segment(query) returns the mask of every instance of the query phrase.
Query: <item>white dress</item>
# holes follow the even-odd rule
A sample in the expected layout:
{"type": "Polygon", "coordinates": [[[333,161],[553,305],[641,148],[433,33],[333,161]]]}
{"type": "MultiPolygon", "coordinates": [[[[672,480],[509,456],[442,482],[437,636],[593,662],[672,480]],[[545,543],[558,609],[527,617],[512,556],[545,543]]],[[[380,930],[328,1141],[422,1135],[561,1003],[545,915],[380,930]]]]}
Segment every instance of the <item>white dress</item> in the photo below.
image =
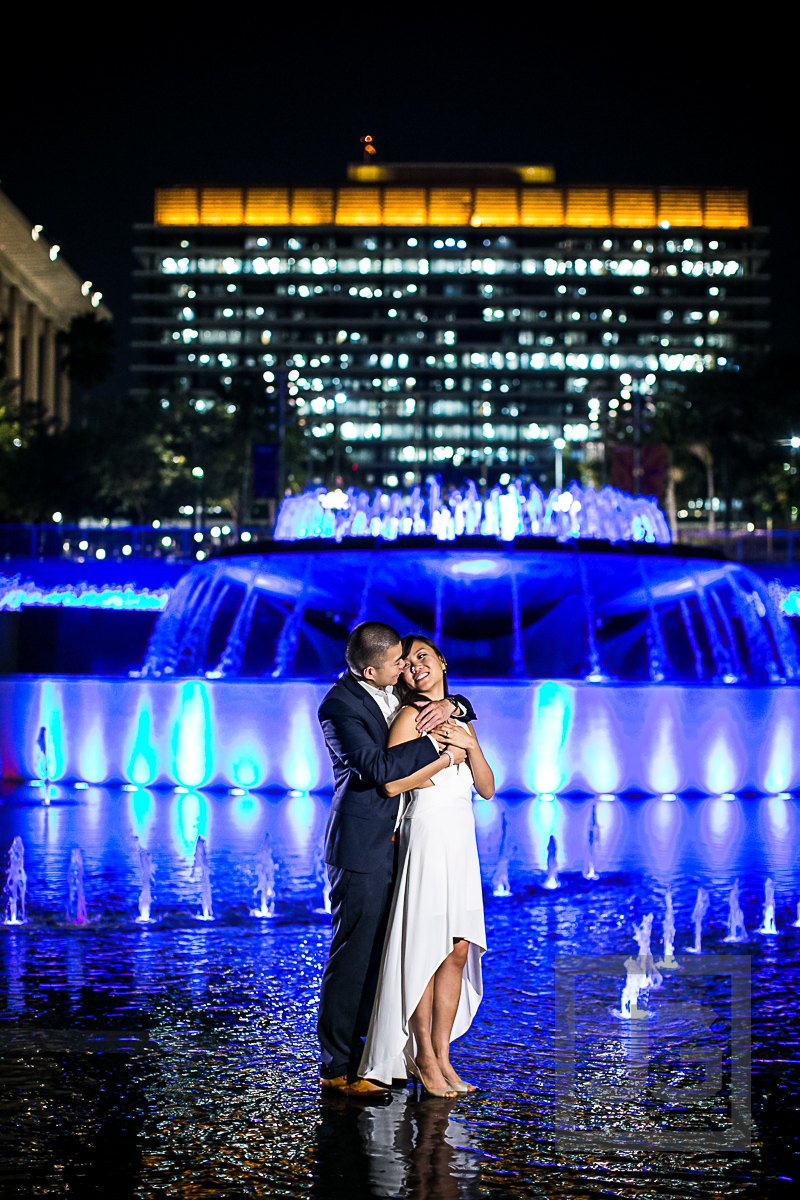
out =
{"type": "Polygon", "coordinates": [[[398,871],[374,1004],[359,1074],[384,1081],[407,1076],[405,1053],[416,1057],[415,1041],[408,1024],[433,974],[452,950],[454,938],[466,938],[470,944],[451,1041],[463,1035],[470,1026],[482,997],[481,957],[486,947],[481,879],[472,806],[473,777],[466,763],[441,770],[431,779],[434,786],[407,793],[398,821],[398,871]]]}

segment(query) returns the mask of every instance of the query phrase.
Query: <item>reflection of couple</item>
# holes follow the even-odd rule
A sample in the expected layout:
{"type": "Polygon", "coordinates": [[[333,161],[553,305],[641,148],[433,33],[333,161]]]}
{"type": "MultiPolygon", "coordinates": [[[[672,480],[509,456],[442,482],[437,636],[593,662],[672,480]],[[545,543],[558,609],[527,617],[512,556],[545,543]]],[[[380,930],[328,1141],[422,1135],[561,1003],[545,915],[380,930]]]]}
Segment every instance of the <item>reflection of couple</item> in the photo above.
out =
{"type": "Polygon", "coordinates": [[[410,635],[401,642],[397,630],[379,622],[366,622],[352,630],[346,646],[347,673],[333,686],[320,707],[319,716],[333,764],[335,789],[326,836],[325,853],[331,884],[333,930],[331,947],[322,982],[318,1029],[322,1052],[321,1086],[350,1094],[370,1094],[413,1073],[430,1094],[452,1097],[475,1089],[460,1078],[449,1060],[450,1041],[467,1031],[482,996],[481,956],[486,949],[480,872],[472,810],[472,787],[487,799],[494,793],[494,779],[471,726],[475,714],[466,698],[448,695],[445,658],[426,637],[410,635]]]}

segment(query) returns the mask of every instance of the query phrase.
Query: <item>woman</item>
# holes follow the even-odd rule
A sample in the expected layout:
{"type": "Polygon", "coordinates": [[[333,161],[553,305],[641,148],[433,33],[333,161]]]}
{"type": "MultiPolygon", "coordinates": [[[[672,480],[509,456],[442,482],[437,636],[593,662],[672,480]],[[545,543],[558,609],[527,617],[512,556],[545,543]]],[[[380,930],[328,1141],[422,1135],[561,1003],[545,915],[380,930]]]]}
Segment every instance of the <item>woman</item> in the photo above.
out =
{"type": "MultiPolygon", "coordinates": [[[[480,870],[472,809],[472,788],[488,800],[494,793],[494,779],[471,726],[451,718],[434,732],[439,742],[465,750],[468,761],[442,769],[431,779],[422,779],[422,772],[385,786],[389,795],[406,794],[398,816],[398,870],[376,997],[359,1075],[385,1080],[405,1076],[409,1070],[431,1096],[451,1097],[476,1090],[460,1078],[450,1060],[450,1042],[468,1030],[482,996],[481,957],[486,948],[480,870]]],[[[402,641],[405,668],[399,686],[404,704],[395,717],[389,733],[389,747],[416,738],[417,705],[447,697],[446,661],[437,646],[427,637],[412,635],[402,641]]]]}

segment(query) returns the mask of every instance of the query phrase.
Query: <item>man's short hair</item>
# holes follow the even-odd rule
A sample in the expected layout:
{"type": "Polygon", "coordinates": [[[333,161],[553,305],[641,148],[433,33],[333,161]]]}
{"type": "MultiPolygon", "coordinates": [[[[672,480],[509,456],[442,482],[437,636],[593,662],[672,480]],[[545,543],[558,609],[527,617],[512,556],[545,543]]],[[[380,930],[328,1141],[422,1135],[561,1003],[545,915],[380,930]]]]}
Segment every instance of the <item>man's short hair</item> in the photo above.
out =
{"type": "Polygon", "coordinates": [[[359,623],[350,633],[346,644],[345,655],[347,664],[354,673],[361,675],[367,666],[378,666],[385,657],[388,651],[399,644],[401,639],[397,630],[385,623],[373,621],[359,623]]]}

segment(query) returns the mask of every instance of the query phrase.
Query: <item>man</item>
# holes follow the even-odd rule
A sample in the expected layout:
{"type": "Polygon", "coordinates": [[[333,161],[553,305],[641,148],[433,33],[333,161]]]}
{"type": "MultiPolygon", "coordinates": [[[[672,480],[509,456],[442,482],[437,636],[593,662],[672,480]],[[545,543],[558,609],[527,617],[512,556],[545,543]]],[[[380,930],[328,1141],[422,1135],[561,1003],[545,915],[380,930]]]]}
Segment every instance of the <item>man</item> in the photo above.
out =
{"type": "Polygon", "coordinates": [[[456,746],[442,751],[431,732],[454,713],[473,721],[475,712],[463,697],[452,697],[427,705],[416,719],[420,739],[386,750],[389,720],[400,704],[393,691],[404,666],[400,636],[393,627],[379,622],[363,622],[350,633],[345,652],[348,670],[323,700],[318,714],[333,765],[335,788],[326,834],[324,856],[331,884],[332,940],[321,988],[318,1033],[322,1051],[321,1086],[357,1096],[383,1091],[380,1086],[356,1076],[374,999],[392,893],[394,866],[393,836],[399,801],[381,794],[382,786],[427,771],[427,778],[467,756],[456,746]]]}

